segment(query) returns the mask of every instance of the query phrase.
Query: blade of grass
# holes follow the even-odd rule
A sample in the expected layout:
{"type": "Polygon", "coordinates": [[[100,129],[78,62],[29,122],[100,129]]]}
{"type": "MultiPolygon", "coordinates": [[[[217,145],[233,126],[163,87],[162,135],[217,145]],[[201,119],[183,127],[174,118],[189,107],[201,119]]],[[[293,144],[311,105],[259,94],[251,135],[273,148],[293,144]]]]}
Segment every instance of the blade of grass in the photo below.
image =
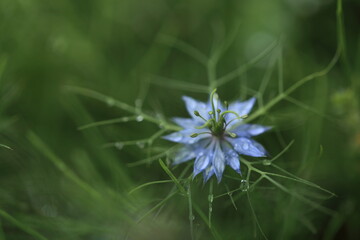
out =
{"type": "Polygon", "coordinates": [[[67,167],[65,163],[52,152],[38,136],[34,133],[30,131],[29,133],[28,131],[27,137],[34,147],[53,163],[60,171],[77,185],[92,196],[97,199],[101,198],[101,194],[77,176],[72,170],[67,167]]]}
{"type": "Polygon", "coordinates": [[[226,75],[219,78],[218,78],[216,82],[217,82],[216,87],[218,87],[225,84],[230,81],[233,80],[241,75],[247,71],[248,71],[248,69],[256,63],[263,59],[266,56],[276,47],[278,43],[276,41],[272,43],[269,46],[259,54],[253,58],[253,59],[248,62],[244,64],[240,67],[227,74],[226,75]]]}
{"type": "Polygon", "coordinates": [[[267,159],[265,160],[251,162],[252,166],[254,164],[264,164],[264,161],[270,161],[269,164],[270,162],[269,166],[270,165],[276,160],[281,157],[284,153],[288,151],[288,149],[292,146],[295,141],[293,139],[283,150],[274,157],[272,159],[268,160],[267,159]]]}
{"type": "Polygon", "coordinates": [[[7,63],[7,58],[5,57],[0,57],[0,88],[2,84],[2,77],[6,67],[7,63]]]}
{"type": "Polygon", "coordinates": [[[326,75],[329,73],[329,72],[334,66],[338,60],[341,54],[341,50],[342,49],[338,48],[333,58],[327,66],[322,70],[311,74],[301,79],[283,92],[282,94],[279,94],[264,106],[264,107],[260,108],[252,114],[246,119],[241,124],[246,123],[251,121],[264,114],[275,105],[285,98],[290,94],[300,87],[306,83],[310,81],[326,75]]]}
{"type": "MultiPolygon", "coordinates": [[[[64,88],[69,91],[74,93],[92,98],[110,105],[131,113],[135,114],[139,114],[138,109],[132,106],[120,101],[93,90],[88,89],[80,87],[72,86],[68,86],[64,88]]],[[[141,115],[143,119],[161,126],[166,129],[171,130],[177,131],[181,130],[181,128],[175,125],[168,123],[166,123],[159,119],[150,115],[149,114],[141,113],[141,115]]]]}
{"type": "Polygon", "coordinates": [[[121,146],[135,145],[144,144],[148,143],[151,144],[163,134],[167,131],[164,129],[160,129],[159,131],[155,133],[151,136],[148,138],[141,139],[135,140],[126,141],[120,142],[113,142],[104,144],[103,147],[117,147],[118,144],[121,144],[121,146]]]}
{"type": "Polygon", "coordinates": [[[194,219],[192,203],[191,189],[191,185],[189,183],[188,188],[187,195],[188,199],[189,211],[189,216],[190,230],[191,240],[194,240],[194,234],[193,223],[194,219]]]}
{"type": "Polygon", "coordinates": [[[172,192],[174,193],[170,193],[167,197],[162,200],[147,212],[137,220],[137,223],[139,223],[144,219],[150,214],[157,209],[162,206],[176,194],[178,193],[176,192],[172,192]]]}
{"type": "Polygon", "coordinates": [[[0,221],[0,240],[6,240],[6,238],[3,230],[1,218],[0,221]]]}
{"type": "Polygon", "coordinates": [[[47,238],[32,228],[24,224],[13,217],[6,212],[1,209],[0,210],[0,216],[14,225],[23,231],[27,233],[36,239],[41,240],[47,240],[47,238]]]}
{"type": "Polygon", "coordinates": [[[178,180],[166,165],[161,159],[159,159],[159,163],[160,165],[163,169],[169,176],[173,181],[177,187],[181,194],[186,195],[187,194],[185,189],[184,188],[180,183],[178,180]]]}
{"type": "Polygon", "coordinates": [[[174,181],[172,180],[161,180],[159,181],[154,181],[145,183],[140,185],[129,191],[128,195],[129,193],[129,195],[147,186],[153,185],[156,184],[168,183],[172,183],[174,181]]]}
{"type": "Polygon", "coordinates": [[[278,88],[279,88],[278,90],[280,94],[283,93],[284,88],[283,77],[283,57],[282,48],[282,44],[280,44],[278,56],[278,88]]]}
{"type": "Polygon", "coordinates": [[[0,147],[7,148],[5,149],[14,150],[12,148],[6,145],[2,144],[0,144],[0,147]]]}
{"type": "Polygon", "coordinates": [[[211,230],[212,224],[212,213],[213,209],[212,206],[214,198],[213,193],[213,179],[211,179],[210,182],[209,187],[208,204],[208,225],[211,230]]]}
{"type": "Polygon", "coordinates": [[[231,201],[231,202],[233,205],[236,211],[237,211],[237,207],[234,200],[232,196],[233,192],[234,191],[230,191],[228,186],[226,185],[225,185],[227,193],[227,194],[229,197],[231,201]]]}
{"type": "MultiPolygon", "coordinates": [[[[261,226],[256,215],[255,211],[253,207],[250,199],[249,192],[247,191],[246,193],[250,208],[252,214],[254,218],[256,224],[259,229],[259,230],[264,238],[267,240],[268,240],[268,239],[263,231],[261,226]]],[[[255,236],[254,236],[255,238],[257,237],[255,236]]]]}
{"type": "Polygon", "coordinates": [[[332,196],[337,196],[336,194],[330,191],[323,188],[318,185],[306,180],[299,177],[285,170],[274,164],[272,164],[272,168],[273,167],[284,173],[289,175],[291,178],[281,175],[273,173],[268,173],[266,174],[271,175],[284,178],[290,179],[294,181],[298,181],[299,182],[315,188],[316,188],[329,194],[332,196]]]}
{"type": "Polygon", "coordinates": [[[209,228],[215,240],[220,240],[222,239],[220,235],[217,231],[215,227],[210,225],[210,224],[206,215],[200,208],[200,207],[193,203],[193,208],[204,222],[209,228]]]}
{"type": "Polygon", "coordinates": [[[151,78],[150,82],[161,87],[173,88],[174,89],[187,91],[194,92],[203,93],[207,93],[208,91],[208,87],[206,86],[201,85],[192,83],[190,82],[179,81],[174,79],[158,76],[153,76],[155,77],[151,78]]]}
{"type": "Polygon", "coordinates": [[[316,114],[324,118],[329,121],[334,122],[335,122],[334,119],[327,115],[323,113],[322,113],[315,109],[289,96],[288,96],[284,99],[308,111],[316,114]]]}
{"type": "Polygon", "coordinates": [[[200,63],[204,65],[206,65],[208,60],[207,56],[194,47],[185,42],[171,36],[167,35],[162,35],[158,38],[158,42],[164,44],[168,46],[173,47],[185,53],[191,57],[196,60],[200,63]]]}
{"type": "Polygon", "coordinates": [[[91,123],[78,127],[78,130],[83,130],[89,128],[95,127],[112,124],[118,123],[122,123],[131,121],[135,121],[136,120],[136,116],[128,116],[126,117],[116,118],[112,119],[95,122],[91,123]]]}
{"type": "Polygon", "coordinates": [[[281,190],[287,193],[301,201],[313,207],[313,208],[318,210],[326,214],[331,215],[335,214],[335,212],[334,211],[324,207],[315,202],[308,199],[297,193],[290,190],[281,184],[270,177],[266,175],[263,177],[268,180],[268,181],[272,183],[276,186],[281,190]]]}
{"type": "Polygon", "coordinates": [[[151,162],[155,161],[164,156],[165,156],[175,149],[176,145],[175,146],[171,148],[156,155],[152,156],[149,157],[132,163],[127,164],[127,166],[131,167],[135,167],[143,164],[147,164],[151,162]]]}
{"type": "Polygon", "coordinates": [[[342,52],[341,60],[343,61],[347,74],[351,73],[350,72],[350,65],[348,61],[347,53],[346,48],[346,44],[345,33],[344,22],[343,17],[344,19],[342,4],[342,0],[337,0],[337,7],[336,11],[337,19],[337,35],[339,47],[341,48],[342,52]]]}

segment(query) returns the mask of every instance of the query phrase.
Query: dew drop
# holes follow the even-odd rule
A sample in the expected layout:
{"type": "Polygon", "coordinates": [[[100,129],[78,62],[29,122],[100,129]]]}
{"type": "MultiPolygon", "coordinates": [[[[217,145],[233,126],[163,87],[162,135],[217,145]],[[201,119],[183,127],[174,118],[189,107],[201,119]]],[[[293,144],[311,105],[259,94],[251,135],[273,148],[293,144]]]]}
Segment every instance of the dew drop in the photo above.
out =
{"type": "Polygon", "coordinates": [[[211,211],[212,213],[213,209],[210,205],[209,210],[210,213],[211,211]]]}
{"type": "Polygon", "coordinates": [[[144,119],[145,118],[141,115],[138,115],[136,118],[137,123],[138,122],[142,122],[144,119]]]}
{"type": "Polygon", "coordinates": [[[115,145],[115,147],[119,150],[121,150],[124,146],[124,144],[120,142],[116,142],[115,145]]]}
{"type": "Polygon", "coordinates": [[[262,164],[263,162],[263,165],[267,166],[271,165],[271,161],[266,159],[264,160],[263,160],[262,164]]]}
{"type": "Polygon", "coordinates": [[[248,180],[243,180],[245,179],[241,180],[240,187],[241,191],[245,192],[248,191],[249,187],[249,185],[247,181],[248,180]]]}
{"type": "Polygon", "coordinates": [[[139,141],[135,144],[140,148],[141,148],[141,149],[145,147],[145,143],[141,141],[139,141]]]}
{"type": "Polygon", "coordinates": [[[115,102],[116,101],[112,98],[107,98],[106,101],[107,105],[111,107],[114,106],[115,102]]]}
{"type": "Polygon", "coordinates": [[[212,203],[214,198],[213,195],[214,194],[210,194],[209,196],[208,194],[208,200],[211,204],[212,203]]]}
{"type": "Polygon", "coordinates": [[[177,132],[176,132],[172,134],[171,137],[172,141],[177,142],[181,141],[183,137],[183,135],[181,133],[177,132]]]}
{"type": "Polygon", "coordinates": [[[195,220],[195,216],[194,215],[190,215],[189,217],[190,221],[194,221],[195,220]]]}
{"type": "Polygon", "coordinates": [[[135,100],[135,105],[137,108],[141,108],[143,100],[142,102],[142,99],[139,98],[135,100]]]}
{"type": "Polygon", "coordinates": [[[243,150],[248,150],[249,148],[249,143],[248,142],[244,142],[242,145],[243,150]]]}

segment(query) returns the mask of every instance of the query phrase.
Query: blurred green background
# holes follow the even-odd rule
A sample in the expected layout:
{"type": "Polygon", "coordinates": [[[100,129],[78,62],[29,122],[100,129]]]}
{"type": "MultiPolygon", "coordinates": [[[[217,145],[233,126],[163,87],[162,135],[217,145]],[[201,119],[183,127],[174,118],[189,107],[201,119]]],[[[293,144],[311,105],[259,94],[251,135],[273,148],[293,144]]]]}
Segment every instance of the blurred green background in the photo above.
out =
{"type": "MultiPolygon", "coordinates": [[[[0,0],[0,144],[0,239],[12,240],[33,239],[88,239],[93,240],[191,239],[190,217],[193,221],[193,239],[265,239],[264,235],[269,239],[360,239],[359,187],[360,181],[360,14],[360,2],[356,0],[344,0],[342,11],[333,0],[257,0],[228,1],[202,0],[190,1],[156,0],[151,1],[129,0],[46,1],[42,0],[0,0]],[[291,147],[277,160],[277,165],[336,194],[331,197],[325,193],[285,179],[278,180],[292,191],[321,205],[320,209],[279,189],[265,181],[247,193],[237,191],[215,199],[212,204],[211,227],[208,226],[209,184],[203,185],[199,177],[191,184],[194,215],[189,214],[189,198],[177,193],[173,195],[174,183],[153,184],[128,195],[131,189],[148,182],[170,179],[156,159],[137,166],[132,164],[172,147],[171,143],[158,139],[150,146],[141,144],[105,148],[103,144],[147,138],[160,129],[156,124],[140,121],[111,124],[79,130],[80,126],[94,122],[133,115],[113,105],[115,98],[159,119],[169,119],[174,116],[188,116],[180,97],[186,94],[204,102],[208,96],[208,74],[204,61],[219,50],[223,50],[216,69],[218,79],[239,68],[233,79],[217,88],[221,99],[230,101],[258,96],[257,110],[279,95],[279,81],[286,90],[308,75],[323,70],[329,64],[338,48],[342,54],[331,71],[301,86],[253,122],[275,126],[274,130],[258,139],[274,157],[293,141],[291,147]],[[103,102],[76,94],[69,86],[88,88],[112,97],[103,102]],[[237,207],[233,208],[232,197],[237,207]]],[[[213,186],[215,196],[239,188],[240,180],[225,178],[222,182],[213,186]]],[[[191,170],[180,176],[187,165],[170,168],[177,178],[189,177],[191,170]]],[[[273,171],[272,166],[259,166],[265,171],[273,171]]],[[[236,176],[228,168],[226,174],[236,176]]],[[[257,180],[256,173],[250,180],[257,180]]]]}

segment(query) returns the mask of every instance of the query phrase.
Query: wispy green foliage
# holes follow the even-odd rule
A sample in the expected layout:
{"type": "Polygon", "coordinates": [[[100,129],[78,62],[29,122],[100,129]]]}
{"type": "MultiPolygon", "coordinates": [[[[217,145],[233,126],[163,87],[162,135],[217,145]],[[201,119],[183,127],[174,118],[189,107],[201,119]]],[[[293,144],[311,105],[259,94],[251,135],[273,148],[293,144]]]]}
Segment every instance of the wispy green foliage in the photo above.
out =
{"type": "Polygon", "coordinates": [[[18,1],[2,0],[0,4],[0,166],[0,239],[137,239],[193,239],[358,239],[358,203],[360,197],[357,192],[360,125],[359,96],[359,37],[355,30],[358,5],[355,1],[296,1],[199,1],[191,2],[156,1],[149,3],[142,1],[91,0],[85,3],[74,1],[18,1]],[[270,153],[268,158],[241,158],[242,175],[227,169],[220,184],[210,181],[204,185],[202,178],[192,176],[193,161],[177,166],[172,166],[172,159],[178,147],[163,140],[161,136],[181,129],[170,118],[187,116],[180,97],[186,95],[205,101],[215,87],[226,101],[243,100],[253,96],[257,98],[257,105],[244,122],[272,125],[273,130],[259,139],[270,153]]]}

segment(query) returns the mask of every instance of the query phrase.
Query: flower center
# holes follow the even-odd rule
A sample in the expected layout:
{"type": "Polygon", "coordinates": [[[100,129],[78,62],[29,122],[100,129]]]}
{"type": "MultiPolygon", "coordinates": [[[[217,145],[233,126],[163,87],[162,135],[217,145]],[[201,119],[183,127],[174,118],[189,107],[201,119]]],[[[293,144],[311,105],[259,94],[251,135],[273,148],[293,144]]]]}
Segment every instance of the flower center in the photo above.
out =
{"type": "Polygon", "coordinates": [[[233,121],[246,118],[247,116],[248,115],[240,116],[235,112],[230,110],[228,110],[228,103],[224,102],[226,110],[222,112],[221,113],[221,109],[217,108],[217,95],[215,95],[216,91],[216,89],[214,89],[210,96],[210,99],[212,107],[212,111],[208,112],[211,118],[207,121],[203,116],[202,117],[198,111],[194,111],[195,116],[199,117],[200,118],[205,122],[202,126],[196,128],[199,129],[204,129],[206,128],[210,130],[210,132],[206,132],[196,133],[192,134],[191,137],[196,137],[201,134],[211,134],[216,137],[221,138],[225,136],[229,136],[235,139],[236,135],[237,134],[227,131],[226,129],[229,124],[233,121]],[[228,122],[226,122],[225,115],[227,115],[228,114],[232,114],[236,116],[236,117],[228,122]],[[216,102],[214,102],[214,98],[216,98],[216,102]]]}

